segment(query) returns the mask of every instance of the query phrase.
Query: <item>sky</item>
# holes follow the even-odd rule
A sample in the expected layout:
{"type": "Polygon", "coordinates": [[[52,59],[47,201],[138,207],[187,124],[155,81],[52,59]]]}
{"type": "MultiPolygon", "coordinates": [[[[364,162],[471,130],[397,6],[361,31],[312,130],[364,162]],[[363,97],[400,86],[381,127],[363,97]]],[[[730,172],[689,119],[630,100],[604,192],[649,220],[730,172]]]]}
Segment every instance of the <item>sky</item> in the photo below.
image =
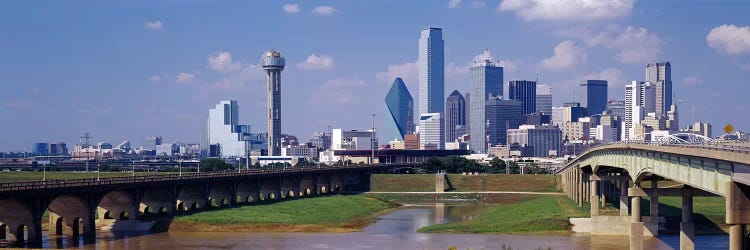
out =
{"type": "Polygon", "coordinates": [[[554,106],[579,99],[584,79],[608,79],[610,99],[624,99],[624,86],[631,81],[645,79],[645,65],[652,61],[671,61],[674,90],[677,98],[682,126],[693,120],[712,123],[716,135],[727,123],[742,131],[750,131],[750,17],[750,1],[521,0],[377,1],[19,1],[0,1],[0,151],[30,150],[33,142],[65,141],[69,145],[77,144],[84,132],[92,133],[93,140],[114,143],[129,140],[138,147],[147,136],[162,136],[166,142],[198,143],[208,111],[222,100],[238,100],[240,124],[250,124],[253,132],[266,132],[266,80],[258,61],[265,50],[279,49],[288,62],[282,74],[282,131],[306,141],[315,132],[329,128],[366,129],[372,126],[372,113],[376,113],[376,129],[384,125],[385,109],[384,98],[395,77],[402,77],[418,106],[417,59],[419,32],[426,27],[442,27],[445,46],[445,97],[454,90],[468,92],[468,69],[475,57],[487,48],[504,68],[505,80],[538,79],[540,84],[552,85],[554,106]]]}

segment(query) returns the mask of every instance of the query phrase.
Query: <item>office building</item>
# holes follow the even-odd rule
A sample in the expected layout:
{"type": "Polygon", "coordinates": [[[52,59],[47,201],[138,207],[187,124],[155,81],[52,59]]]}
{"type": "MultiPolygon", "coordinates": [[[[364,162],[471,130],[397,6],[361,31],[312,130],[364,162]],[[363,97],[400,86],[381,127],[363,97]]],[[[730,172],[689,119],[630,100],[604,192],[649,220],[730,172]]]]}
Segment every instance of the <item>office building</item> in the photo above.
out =
{"type": "Polygon", "coordinates": [[[589,116],[596,114],[601,114],[606,109],[608,98],[607,88],[608,84],[606,80],[588,80],[583,84],[580,85],[584,87],[584,93],[582,102],[585,106],[587,110],[589,116]]]}
{"type": "Polygon", "coordinates": [[[579,103],[571,102],[563,103],[561,124],[563,124],[569,122],[577,122],[579,118],[584,117],[586,116],[587,112],[586,108],[585,107],[581,107],[579,103]]]}
{"type": "Polygon", "coordinates": [[[179,153],[179,147],[174,143],[162,143],[164,144],[157,145],[156,148],[156,155],[159,156],[170,156],[175,155],[179,153]]]}
{"type": "Polygon", "coordinates": [[[446,126],[445,131],[446,135],[445,138],[446,142],[452,142],[456,139],[463,134],[457,134],[457,128],[461,127],[465,127],[466,115],[465,117],[466,103],[463,96],[455,89],[449,96],[446,101],[445,116],[445,124],[446,126]]]}
{"type": "Polygon", "coordinates": [[[625,97],[625,115],[622,135],[624,140],[629,139],[636,135],[635,127],[645,118],[648,113],[654,113],[654,104],[655,90],[649,82],[644,82],[632,81],[631,84],[626,86],[625,97]]]}
{"type": "Polygon", "coordinates": [[[420,115],[430,113],[443,113],[444,105],[444,42],[442,36],[442,28],[429,27],[422,30],[419,42],[419,50],[417,64],[418,68],[419,90],[419,111],[420,115]]]}
{"type": "Polygon", "coordinates": [[[142,147],[142,149],[151,150],[156,150],[156,146],[161,145],[162,143],[162,137],[158,136],[151,136],[146,138],[142,147]]]}
{"type": "Polygon", "coordinates": [[[508,100],[516,100],[521,102],[524,109],[524,114],[532,113],[536,112],[536,81],[520,80],[508,81],[508,100]]]}
{"type": "Polygon", "coordinates": [[[521,102],[513,100],[507,100],[497,97],[493,97],[486,103],[486,141],[487,145],[485,147],[497,145],[504,145],[507,141],[507,130],[517,128],[522,124],[523,114],[523,107],[521,102]]]}
{"type": "Polygon", "coordinates": [[[552,110],[551,121],[553,126],[558,126],[558,127],[562,126],[563,120],[564,108],[566,107],[553,107],[552,110]]]}
{"type": "Polygon", "coordinates": [[[552,122],[550,114],[544,114],[543,112],[537,111],[537,112],[529,114],[525,114],[523,115],[522,124],[531,125],[536,125],[540,126],[545,124],[549,125],[552,122]]]}
{"type": "Polygon", "coordinates": [[[331,146],[331,134],[324,132],[316,132],[308,142],[311,146],[318,148],[320,150],[326,150],[330,148],[331,146]]]}
{"type": "Polygon", "coordinates": [[[444,136],[444,121],[440,113],[427,113],[420,116],[419,126],[420,132],[419,130],[420,148],[423,149],[443,149],[445,141],[444,136]]]}
{"type": "Polygon", "coordinates": [[[52,155],[67,155],[68,153],[68,149],[65,142],[54,142],[50,144],[49,149],[49,154],[52,155]]]}
{"type": "Polygon", "coordinates": [[[518,129],[508,129],[508,145],[512,147],[518,145],[524,149],[520,151],[527,153],[523,156],[534,157],[538,157],[559,156],[561,145],[561,132],[559,128],[550,126],[521,125],[518,129]]]}
{"type": "Polygon", "coordinates": [[[285,66],[285,60],[277,50],[271,50],[264,53],[261,59],[261,64],[263,69],[266,73],[267,79],[267,87],[268,91],[267,96],[267,102],[268,142],[268,156],[281,156],[281,144],[280,140],[281,132],[281,73],[285,66]]]}
{"type": "Polygon", "coordinates": [[[465,130],[464,134],[470,134],[470,130],[471,114],[471,108],[470,104],[471,102],[470,93],[466,93],[464,94],[465,104],[465,130]]]}
{"type": "Polygon", "coordinates": [[[413,99],[405,84],[401,78],[396,78],[385,98],[386,113],[384,119],[384,136],[387,141],[396,140],[404,141],[404,135],[413,132],[413,99]]]}
{"type": "Polygon", "coordinates": [[[469,73],[470,79],[470,97],[469,101],[470,115],[468,124],[468,128],[470,135],[470,150],[477,153],[487,153],[486,128],[487,119],[485,110],[487,102],[494,97],[499,97],[503,95],[503,68],[497,66],[491,59],[489,50],[485,50],[481,61],[475,61],[469,73]]]}
{"type": "Polygon", "coordinates": [[[409,134],[405,135],[404,145],[404,149],[419,149],[420,147],[420,138],[419,134],[415,134],[409,134]]]}
{"type": "Polygon", "coordinates": [[[625,100],[611,100],[609,101],[608,101],[606,109],[611,116],[619,117],[620,120],[624,119],[625,115],[625,110],[626,104],[625,100]]]}
{"type": "Polygon", "coordinates": [[[212,150],[209,148],[209,155],[214,155],[214,157],[243,157],[247,156],[249,149],[246,140],[250,140],[249,126],[238,124],[238,108],[237,101],[221,101],[214,108],[209,110],[206,127],[207,128],[206,135],[207,145],[217,147],[212,150]]]}
{"type": "Polygon", "coordinates": [[[332,140],[331,149],[335,150],[339,150],[370,149],[377,148],[378,142],[377,138],[373,131],[346,130],[340,129],[333,129],[332,134],[332,140]]]}
{"type": "Polygon", "coordinates": [[[666,116],[670,106],[673,102],[671,74],[671,66],[670,62],[652,62],[646,65],[646,82],[650,82],[654,87],[654,110],[648,112],[654,112],[661,116],[666,116]]]}
{"type": "Polygon", "coordinates": [[[695,122],[694,124],[689,125],[681,131],[684,132],[692,133],[704,136],[710,138],[712,137],[712,127],[710,123],[695,122]]]}
{"type": "Polygon", "coordinates": [[[45,156],[49,154],[49,143],[43,143],[39,142],[41,143],[33,143],[32,146],[32,150],[33,154],[41,156],[45,156]]]}
{"type": "Polygon", "coordinates": [[[542,85],[540,84],[536,86],[536,110],[544,114],[551,115],[552,113],[552,89],[550,85],[542,85]]]}
{"type": "Polygon", "coordinates": [[[590,117],[581,117],[574,122],[568,121],[564,122],[561,127],[563,141],[586,141],[590,139],[591,129],[593,124],[590,117]]]}

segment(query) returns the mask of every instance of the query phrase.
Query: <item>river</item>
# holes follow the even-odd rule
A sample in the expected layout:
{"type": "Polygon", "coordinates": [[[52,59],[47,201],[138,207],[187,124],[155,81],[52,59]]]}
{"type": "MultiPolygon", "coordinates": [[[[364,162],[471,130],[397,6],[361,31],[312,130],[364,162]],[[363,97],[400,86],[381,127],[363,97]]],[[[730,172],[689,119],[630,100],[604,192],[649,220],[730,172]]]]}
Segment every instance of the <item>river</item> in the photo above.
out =
{"type": "MultiPolygon", "coordinates": [[[[45,238],[44,247],[59,248],[68,247],[86,249],[266,249],[447,249],[454,244],[460,249],[501,249],[505,246],[514,249],[629,249],[628,237],[590,236],[583,234],[543,235],[504,235],[482,234],[434,234],[416,233],[417,229],[426,226],[460,220],[472,219],[474,213],[480,205],[454,204],[422,204],[414,206],[406,206],[380,216],[377,221],[360,232],[352,233],[192,233],[172,232],[140,235],[117,233],[98,232],[96,243],[86,244],[70,242],[65,239],[51,239],[45,238]]],[[[728,249],[728,235],[696,236],[696,249],[728,249]]],[[[644,243],[645,249],[679,249],[679,237],[674,235],[648,239],[644,243]]]]}

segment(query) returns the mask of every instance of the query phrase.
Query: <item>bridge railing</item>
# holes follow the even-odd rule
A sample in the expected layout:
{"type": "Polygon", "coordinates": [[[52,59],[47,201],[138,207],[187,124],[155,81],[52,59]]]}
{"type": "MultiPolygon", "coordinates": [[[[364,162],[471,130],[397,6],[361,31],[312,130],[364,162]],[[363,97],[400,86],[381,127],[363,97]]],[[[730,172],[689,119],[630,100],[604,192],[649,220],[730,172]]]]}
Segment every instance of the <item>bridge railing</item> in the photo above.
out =
{"type": "Polygon", "coordinates": [[[42,189],[64,188],[94,186],[99,185],[108,185],[131,184],[167,181],[192,180],[217,178],[273,174],[295,173],[304,172],[321,172],[333,170],[363,169],[366,168],[377,168],[377,165],[353,165],[351,166],[320,166],[298,167],[289,167],[274,169],[253,169],[237,171],[212,172],[175,174],[153,175],[122,177],[112,177],[96,179],[73,179],[57,180],[35,181],[28,181],[0,183],[0,192],[42,189]]]}

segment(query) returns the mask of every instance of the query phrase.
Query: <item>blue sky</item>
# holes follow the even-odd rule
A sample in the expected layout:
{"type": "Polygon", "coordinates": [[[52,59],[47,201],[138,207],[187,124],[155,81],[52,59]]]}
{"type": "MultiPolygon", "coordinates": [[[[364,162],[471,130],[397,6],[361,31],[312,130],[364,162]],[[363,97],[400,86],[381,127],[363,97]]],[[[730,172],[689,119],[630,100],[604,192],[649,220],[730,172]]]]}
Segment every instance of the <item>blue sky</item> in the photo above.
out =
{"type": "Polygon", "coordinates": [[[682,124],[692,121],[692,107],[695,106],[695,120],[712,122],[716,134],[728,122],[740,130],[750,131],[750,82],[750,1],[593,1],[503,0],[445,1],[156,1],[3,1],[0,5],[0,150],[29,150],[32,142],[61,140],[74,145],[84,131],[91,132],[96,140],[117,143],[127,139],[140,146],[145,136],[161,135],[166,141],[199,142],[201,127],[209,109],[221,100],[236,99],[240,106],[240,122],[251,125],[254,132],[265,131],[265,78],[257,65],[264,50],[279,49],[287,60],[282,82],[282,130],[305,140],[315,132],[333,128],[364,129],[371,125],[371,113],[377,113],[376,126],[381,126],[385,108],[383,99],[395,76],[403,77],[417,102],[416,73],[417,43],[421,29],[430,25],[444,28],[447,94],[456,89],[464,93],[468,90],[467,65],[486,48],[505,66],[505,80],[540,78],[540,83],[552,85],[555,105],[578,97],[582,80],[600,77],[610,81],[610,99],[622,99],[626,82],[644,79],[644,65],[651,61],[671,61],[674,87],[679,100],[682,124]]]}

